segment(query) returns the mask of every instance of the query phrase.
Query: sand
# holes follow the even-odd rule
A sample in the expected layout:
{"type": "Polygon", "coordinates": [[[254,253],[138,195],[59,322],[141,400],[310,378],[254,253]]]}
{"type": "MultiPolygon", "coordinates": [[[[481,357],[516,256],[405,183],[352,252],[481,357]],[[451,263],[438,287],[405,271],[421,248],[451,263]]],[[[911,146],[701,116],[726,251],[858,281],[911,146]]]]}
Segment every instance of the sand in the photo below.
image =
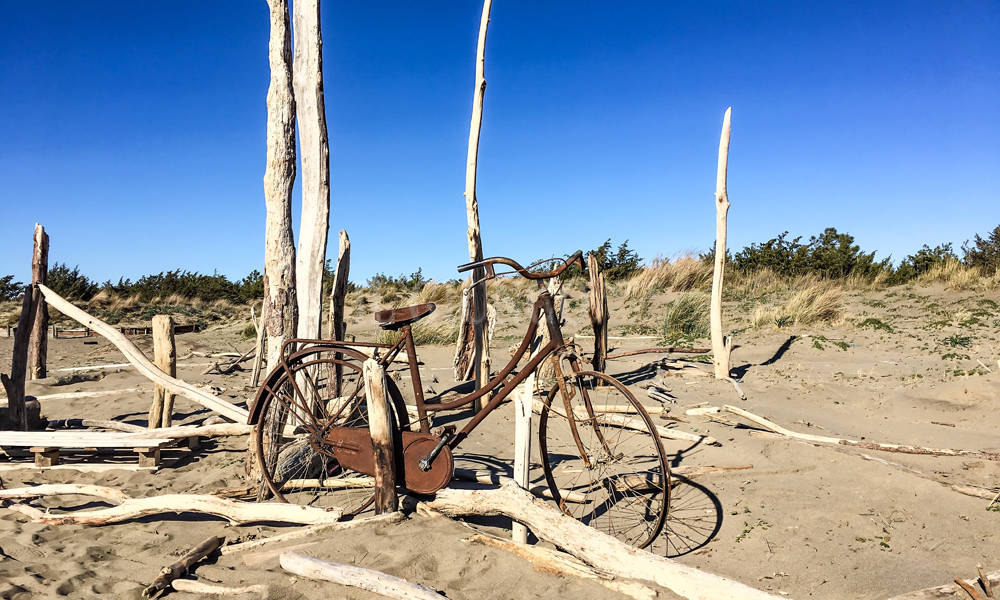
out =
{"type": "MultiPolygon", "coordinates": [[[[710,476],[676,488],[672,525],[679,530],[695,514],[703,526],[699,549],[676,560],[767,590],[799,598],[880,598],[970,575],[979,561],[989,570],[1000,570],[1000,512],[986,511],[988,500],[958,494],[947,483],[1000,489],[1000,462],[974,457],[916,456],[810,444],[760,435],[703,417],[687,417],[681,428],[711,435],[723,443],[718,447],[666,442],[674,466],[753,464],[753,469],[710,476]],[[866,459],[868,455],[906,468],[866,459]]],[[[839,325],[737,331],[732,364],[741,374],[748,399],[740,402],[730,384],[705,377],[673,377],[649,355],[613,361],[608,368],[646,402],[644,386],[659,380],[676,399],[670,414],[681,415],[690,406],[734,404],[801,432],[876,441],[999,452],[1000,317],[995,304],[1000,295],[916,287],[848,294],[848,319],[839,325]],[[870,316],[891,324],[892,331],[859,328],[857,324],[870,316]]],[[[210,535],[222,535],[229,544],[289,529],[275,526],[230,526],[217,518],[192,515],[153,517],[105,527],[39,525],[12,511],[0,509],[0,598],[134,598],[162,567],[210,535]]],[[[603,598],[615,595],[595,584],[534,571],[527,563],[499,551],[461,542],[475,528],[506,536],[502,520],[465,524],[442,518],[412,518],[400,524],[374,526],[320,536],[300,551],[320,557],[385,571],[440,590],[453,599],[512,598],[603,598]]],[[[115,470],[103,473],[27,469],[0,472],[5,488],[48,482],[81,482],[112,486],[138,497],[173,492],[201,493],[242,484],[246,438],[221,438],[155,472],[115,470]]],[[[59,369],[124,362],[108,341],[50,340],[49,365],[53,377],[28,384],[29,395],[138,388],[138,392],[88,399],[41,401],[47,418],[117,418],[144,426],[153,386],[132,369],[107,368],[100,379],[56,386],[59,369]]],[[[195,569],[198,580],[229,585],[270,584],[270,598],[374,598],[366,592],[292,577],[280,570],[274,555],[248,567],[240,554],[223,556],[195,569]]],[[[489,464],[506,471],[512,458],[513,424],[509,404],[490,416],[459,449],[457,466],[489,464]]],[[[247,372],[202,376],[207,359],[192,357],[180,361],[178,376],[194,384],[208,385],[235,403],[251,397],[247,372]]],[[[202,333],[178,335],[178,352],[244,350],[253,343],[238,336],[243,323],[232,323],[202,333]]],[[[503,363],[528,310],[508,297],[497,301],[501,316],[493,349],[495,367],[503,363]]],[[[421,347],[424,383],[439,390],[451,384],[451,347],[421,347]]],[[[570,288],[566,332],[588,333],[585,292],[570,288]]],[[[634,302],[612,295],[612,335],[638,320],[634,302]]],[[[349,331],[363,338],[374,332],[370,305],[354,307],[349,331]]],[[[175,422],[195,423],[210,415],[206,410],[179,397],[175,422]]],[[[68,509],[104,506],[94,499],[70,496],[35,504],[68,509]]],[[[745,329],[748,316],[739,304],[726,306],[732,328],[745,329]]],[[[662,294],[643,313],[654,323],[672,294],[662,294]]],[[[611,343],[625,350],[654,344],[656,340],[630,339],[611,343]]],[[[453,319],[454,307],[449,304],[430,317],[431,323],[453,319]]],[[[0,356],[10,356],[10,339],[0,339],[0,356]]],[[[136,342],[147,352],[152,342],[140,336],[136,342]]],[[[532,478],[542,481],[541,469],[532,469],[532,478]]],[[[667,552],[662,539],[652,550],[667,552]]],[[[588,351],[590,339],[577,340],[588,351]]]]}

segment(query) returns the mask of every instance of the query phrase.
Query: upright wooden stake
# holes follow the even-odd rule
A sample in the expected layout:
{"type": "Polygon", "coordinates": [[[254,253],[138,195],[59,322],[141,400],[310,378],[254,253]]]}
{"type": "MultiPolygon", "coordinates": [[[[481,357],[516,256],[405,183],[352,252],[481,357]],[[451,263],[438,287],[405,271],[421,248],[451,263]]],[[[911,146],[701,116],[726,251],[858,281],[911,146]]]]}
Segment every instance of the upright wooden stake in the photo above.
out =
{"type": "Polygon", "coordinates": [[[604,273],[600,273],[597,257],[591,253],[588,257],[588,267],[590,279],[589,305],[589,314],[595,337],[594,353],[592,364],[595,371],[605,372],[606,358],[608,351],[608,318],[609,313],[606,295],[606,286],[604,273]]]}
{"type": "Polygon", "coordinates": [[[8,404],[9,425],[11,429],[24,431],[28,430],[27,414],[24,397],[29,335],[38,305],[42,302],[40,293],[37,286],[27,286],[24,292],[22,304],[22,310],[19,318],[14,342],[10,376],[0,373],[0,380],[7,394],[8,404]]]}
{"type": "Polygon", "coordinates": [[[390,401],[385,391],[385,372],[375,359],[367,359],[363,365],[363,372],[370,433],[374,447],[375,513],[379,514],[398,510],[398,500],[395,484],[395,460],[393,425],[389,405],[390,401]]]}
{"type": "MultiPolygon", "coordinates": [[[[170,377],[176,377],[176,351],[174,333],[174,319],[168,315],[155,315],[152,319],[154,362],[157,367],[170,377]]],[[[153,401],[149,411],[148,422],[148,428],[170,427],[172,423],[172,412],[175,395],[159,384],[154,384],[154,392],[153,401]]]]}
{"type": "MultiPolygon", "coordinates": [[[[329,327],[329,338],[336,340],[345,340],[346,332],[346,323],[344,319],[344,308],[349,278],[350,258],[350,241],[346,230],[339,230],[339,248],[337,264],[331,293],[329,327]]],[[[335,397],[340,397],[342,388],[343,366],[338,364],[335,367],[335,397]]],[[[334,357],[340,359],[340,354],[336,353],[334,357]]]]}
{"type": "MultiPolygon", "coordinates": [[[[483,252],[476,191],[477,165],[484,97],[486,82],[484,75],[485,53],[485,46],[491,6],[491,0],[484,0],[477,46],[476,74],[467,158],[465,197],[466,201],[468,228],[467,232],[470,261],[478,261],[483,259],[483,252]]],[[[482,282],[473,286],[473,317],[475,341],[475,363],[477,388],[483,387],[489,379],[490,364],[488,342],[486,332],[486,283],[482,282]]],[[[473,271],[472,282],[480,281],[485,276],[485,269],[478,268],[473,271]]],[[[473,410],[477,412],[482,408],[481,399],[473,403],[473,410]]]]}
{"type": "MultiPolygon", "coordinates": [[[[27,380],[46,378],[46,368],[47,342],[49,317],[46,302],[41,302],[36,311],[31,327],[28,350],[27,367],[27,380]]],[[[32,262],[32,284],[45,284],[47,280],[47,273],[49,238],[40,224],[36,223],[34,231],[34,244],[32,262]]]]}
{"type": "MultiPolygon", "coordinates": [[[[535,390],[535,372],[533,371],[516,389],[513,395],[515,415],[514,455],[513,480],[520,488],[529,489],[530,475],[531,439],[534,394],[535,390]]],[[[527,544],[527,528],[522,524],[516,521],[512,525],[512,541],[521,544],[527,544]]],[[[541,333],[537,332],[530,345],[529,361],[536,355],[543,339],[541,333]]]]}
{"type": "Polygon", "coordinates": [[[732,339],[723,335],[721,312],[723,282],[726,257],[726,223],[729,204],[727,190],[727,172],[730,131],[731,106],[725,112],[719,148],[716,192],[715,196],[716,214],[716,243],[710,314],[714,372],[716,379],[730,379],[730,356],[732,345],[732,339]]]}
{"type": "Polygon", "coordinates": [[[329,227],[330,187],[329,149],[323,84],[320,0],[296,0],[293,4],[294,36],[294,57],[292,81],[294,86],[302,168],[301,187],[302,201],[296,269],[298,312],[298,338],[321,338],[321,316],[323,279],[329,227]]]}
{"type": "Polygon", "coordinates": [[[296,171],[295,138],[295,104],[292,93],[291,44],[289,21],[288,0],[268,0],[270,11],[269,63],[270,67],[270,82],[267,95],[267,162],[264,177],[264,187],[266,208],[263,324],[266,331],[267,351],[267,371],[271,370],[278,362],[282,345],[287,338],[295,336],[298,314],[296,295],[295,252],[293,238],[291,212],[292,194],[296,171]]]}

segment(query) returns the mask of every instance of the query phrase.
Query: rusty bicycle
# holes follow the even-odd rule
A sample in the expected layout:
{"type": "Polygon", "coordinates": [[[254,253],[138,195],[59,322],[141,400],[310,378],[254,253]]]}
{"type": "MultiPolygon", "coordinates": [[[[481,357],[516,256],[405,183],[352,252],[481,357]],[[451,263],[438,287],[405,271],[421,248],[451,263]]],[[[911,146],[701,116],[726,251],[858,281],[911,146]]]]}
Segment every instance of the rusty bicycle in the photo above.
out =
{"type": "MultiPolygon", "coordinates": [[[[284,343],[281,361],[264,380],[251,408],[250,423],[254,426],[253,447],[263,480],[260,497],[321,506],[338,506],[349,512],[360,512],[372,503],[371,475],[374,471],[374,452],[369,433],[362,363],[373,356],[386,369],[405,352],[414,402],[409,406],[391,376],[384,380],[395,423],[397,484],[414,493],[429,494],[450,484],[454,474],[454,451],[543,361],[550,361],[556,377],[550,390],[533,401],[538,414],[538,454],[550,497],[564,513],[635,546],[647,547],[663,530],[670,502],[670,472],[664,448],[648,413],[624,384],[604,373],[586,370],[574,346],[565,342],[550,292],[541,288],[533,306],[525,335],[509,362],[480,389],[448,401],[425,398],[411,326],[436,308],[432,303],[375,312],[375,320],[381,328],[399,333],[396,343],[350,342],[316,339],[291,339],[284,343]],[[430,428],[430,414],[471,405],[476,399],[484,399],[482,407],[459,431],[453,426],[430,428]],[[548,333],[547,344],[528,354],[543,319],[548,333]]],[[[546,260],[526,268],[504,256],[459,265],[458,272],[473,271],[473,284],[511,273],[536,281],[561,276],[572,264],[584,265],[579,250],[551,271],[535,271],[546,260]],[[496,266],[509,267],[513,270],[497,274],[496,266]]]]}

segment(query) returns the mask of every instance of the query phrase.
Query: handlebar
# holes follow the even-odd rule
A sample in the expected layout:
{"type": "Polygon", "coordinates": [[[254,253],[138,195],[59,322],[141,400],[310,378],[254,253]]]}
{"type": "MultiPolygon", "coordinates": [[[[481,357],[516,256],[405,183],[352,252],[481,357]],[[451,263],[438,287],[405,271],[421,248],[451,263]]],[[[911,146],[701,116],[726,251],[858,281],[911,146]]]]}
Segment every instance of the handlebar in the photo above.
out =
{"type": "MultiPolygon", "coordinates": [[[[519,274],[529,280],[538,280],[557,277],[569,268],[572,264],[576,263],[582,270],[584,267],[582,256],[582,252],[578,250],[568,258],[564,259],[564,265],[550,271],[540,272],[534,272],[529,270],[510,258],[502,257],[493,257],[460,265],[457,268],[458,272],[464,272],[472,270],[479,267],[485,267],[490,268],[495,264],[499,264],[508,266],[512,268],[519,274]]],[[[536,264],[540,264],[558,259],[547,259],[536,264]]]]}

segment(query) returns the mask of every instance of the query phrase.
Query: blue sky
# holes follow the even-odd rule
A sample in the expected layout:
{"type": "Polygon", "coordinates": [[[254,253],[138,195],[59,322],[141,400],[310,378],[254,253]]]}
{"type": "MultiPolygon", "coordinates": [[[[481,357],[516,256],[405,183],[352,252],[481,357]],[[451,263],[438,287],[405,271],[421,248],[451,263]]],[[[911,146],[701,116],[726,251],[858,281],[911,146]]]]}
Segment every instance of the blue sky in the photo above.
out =
{"type": "MultiPolygon", "coordinates": [[[[487,87],[480,157],[479,196],[485,251],[527,261],[627,239],[644,259],[706,249],[713,243],[715,164],[722,113],[734,106],[730,170],[730,247],[765,240],[785,230],[808,236],[830,225],[854,234],[861,246],[898,259],[925,243],[960,242],[1000,224],[1000,204],[993,176],[1000,171],[1000,52],[994,39],[1000,28],[1000,4],[994,0],[941,2],[531,2],[495,0],[487,48],[487,87]]],[[[32,223],[43,222],[51,236],[51,261],[65,262],[102,281],[180,268],[240,277],[263,264],[265,121],[268,15],[264,0],[207,2],[4,3],[0,27],[0,179],[0,273],[29,278],[32,223]]],[[[345,227],[353,239],[352,278],[360,282],[375,272],[408,273],[418,268],[438,279],[457,277],[454,266],[467,260],[463,190],[479,2],[327,2],[323,6],[325,84],[332,162],[331,241],[345,227]]]]}

